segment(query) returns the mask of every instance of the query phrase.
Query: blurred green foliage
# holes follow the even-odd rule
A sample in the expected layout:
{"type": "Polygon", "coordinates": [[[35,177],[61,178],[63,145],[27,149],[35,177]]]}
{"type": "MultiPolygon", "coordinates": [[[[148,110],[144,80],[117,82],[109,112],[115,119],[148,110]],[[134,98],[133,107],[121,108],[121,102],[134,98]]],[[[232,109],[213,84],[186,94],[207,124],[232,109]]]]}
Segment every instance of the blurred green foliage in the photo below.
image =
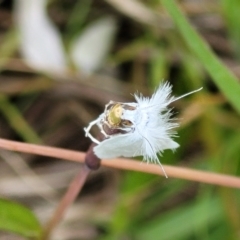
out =
{"type": "MultiPolygon", "coordinates": [[[[120,76],[127,76],[126,80],[137,88],[142,85],[149,89],[154,89],[162,79],[169,79],[173,84],[174,95],[179,95],[183,93],[204,86],[203,90],[195,95],[182,100],[177,106],[182,112],[192,104],[200,104],[201,110],[197,118],[183,126],[179,131],[178,141],[181,146],[176,152],[166,151],[160,158],[163,164],[183,165],[189,167],[240,176],[240,121],[239,117],[240,107],[240,85],[239,80],[225,64],[220,55],[211,48],[198,30],[185,15],[184,1],[162,0],[160,1],[145,1],[145,6],[157,12],[157,16],[167,16],[167,20],[170,27],[161,26],[160,31],[156,26],[144,25],[124,15],[124,13],[116,14],[117,8],[112,12],[120,18],[119,22],[124,21],[128,23],[122,28],[114,48],[109,57],[106,65],[117,68],[120,76]],[[221,101],[216,103],[213,97],[220,97],[221,101]]],[[[165,179],[147,174],[126,171],[122,174],[118,190],[116,202],[113,203],[114,209],[107,219],[91,221],[96,228],[102,230],[96,239],[129,239],[144,240],[148,239],[175,240],[235,240],[240,239],[240,195],[239,190],[204,185],[176,179],[165,179]]],[[[24,119],[24,113],[34,101],[29,96],[29,102],[18,96],[20,104],[9,101],[7,93],[0,95],[0,110],[2,115],[16,134],[25,141],[38,143],[42,142],[39,132],[35,131],[24,119]]],[[[27,209],[5,201],[0,201],[0,228],[22,234],[27,237],[39,236],[40,226],[36,219],[27,209]]],[[[234,47],[231,53],[231,59],[238,67],[240,52],[239,9],[240,5],[238,0],[230,1],[229,0],[214,1],[215,11],[211,13],[217,15],[222,19],[227,40],[234,47]]],[[[99,15],[99,5],[94,9],[94,1],[78,1],[71,11],[66,8],[67,16],[63,15],[64,28],[63,37],[67,46],[89,19],[92,11],[94,17],[99,15]]],[[[13,32],[9,31],[5,39],[1,44],[0,53],[5,58],[0,63],[3,70],[8,58],[12,57],[17,43],[15,37],[8,40],[13,32]]],[[[65,8],[58,7],[63,14],[65,8]]],[[[52,4],[58,5],[58,1],[54,0],[52,4]]],[[[37,93],[30,94],[41,94],[42,89],[37,93]]]]}
{"type": "Polygon", "coordinates": [[[0,230],[5,231],[10,231],[24,236],[30,239],[31,238],[37,239],[40,237],[41,233],[41,226],[35,216],[30,210],[23,206],[19,204],[9,201],[5,199],[0,199],[0,230]]]}

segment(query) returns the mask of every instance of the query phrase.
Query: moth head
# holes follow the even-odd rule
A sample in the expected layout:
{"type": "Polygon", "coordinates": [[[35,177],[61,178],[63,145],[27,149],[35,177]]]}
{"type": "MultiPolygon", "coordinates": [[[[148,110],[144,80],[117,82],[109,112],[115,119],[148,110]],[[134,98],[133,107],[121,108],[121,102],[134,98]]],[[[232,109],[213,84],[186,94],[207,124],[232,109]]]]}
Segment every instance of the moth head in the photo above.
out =
{"type": "Polygon", "coordinates": [[[121,118],[124,110],[122,106],[122,104],[118,103],[117,103],[113,105],[109,110],[107,114],[107,119],[108,123],[112,126],[119,126],[122,120],[121,118]]]}

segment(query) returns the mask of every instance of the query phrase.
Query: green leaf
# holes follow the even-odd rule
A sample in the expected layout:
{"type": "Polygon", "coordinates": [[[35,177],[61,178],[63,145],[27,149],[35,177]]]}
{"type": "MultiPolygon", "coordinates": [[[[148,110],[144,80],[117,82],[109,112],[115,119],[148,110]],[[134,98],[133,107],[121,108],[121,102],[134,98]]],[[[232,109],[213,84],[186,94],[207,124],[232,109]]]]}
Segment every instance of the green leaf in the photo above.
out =
{"type": "Polygon", "coordinates": [[[188,47],[195,55],[210,75],[215,83],[226,97],[235,109],[240,113],[240,85],[237,78],[233,75],[230,71],[217,57],[213,52],[209,46],[195,30],[190,24],[184,15],[178,7],[174,0],[161,0],[162,4],[167,10],[188,47]]]}
{"type": "Polygon", "coordinates": [[[34,214],[27,208],[19,204],[10,201],[5,199],[0,199],[0,230],[13,232],[26,237],[36,238],[36,239],[40,237],[41,232],[41,228],[40,224],[34,214]]]}
{"type": "Polygon", "coordinates": [[[162,214],[142,227],[137,233],[137,239],[141,240],[146,239],[156,239],[156,236],[159,236],[159,239],[163,240],[174,239],[188,239],[193,236],[195,229],[203,229],[208,226],[217,224],[223,220],[222,211],[220,202],[216,197],[211,199],[204,199],[198,202],[192,202],[191,204],[187,204],[171,211],[162,214]]]}
{"type": "Polygon", "coordinates": [[[220,2],[222,9],[222,11],[226,21],[225,22],[227,26],[227,29],[229,33],[232,44],[234,48],[234,52],[240,59],[240,33],[239,28],[240,16],[239,11],[240,5],[240,1],[238,0],[230,0],[232,1],[226,0],[221,0],[220,2]]]}
{"type": "Polygon", "coordinates": [[[0,93],[0,111],[5,117],[8,121],[8,122],[17,133],[27,142],[41,143],[42,142],[41,140],[35,132],[27,122],[22,115],[22,114],[8,99],[8,97],[3,94],[0,93]]]}

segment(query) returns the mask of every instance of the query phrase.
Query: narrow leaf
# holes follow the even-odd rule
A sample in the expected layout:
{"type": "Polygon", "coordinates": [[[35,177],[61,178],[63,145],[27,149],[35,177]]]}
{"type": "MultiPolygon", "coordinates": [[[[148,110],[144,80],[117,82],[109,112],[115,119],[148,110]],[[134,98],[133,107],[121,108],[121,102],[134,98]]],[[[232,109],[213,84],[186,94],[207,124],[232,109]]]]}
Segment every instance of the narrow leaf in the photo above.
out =
{"type": "Polygon", "coordinates": [[[194,29],[190,24],[184,15],[180,10],[174,0],[161,0],[162,4],[166,8],[173,20],[176,26],[186,43],[190,49],[196,56],[205,68],[212,78],[215,83],[219,88],[235,109],[240,113],[240,84],[238,80],[222,62],[218,58],[213,52],[209,46],[194,29]]]}
{"type": "Polygon", "coordinates": [[[4,199],[0,199],[0,230],[8,231],[16,233],[22,235],[26,237],[30,237],[39,238],[41,233],[41,227],[37,219],[33,213],[30,210],[23,206],[13,202],[4,199]]]}
{"type": "Polygon", "coordinates": [[[201,229],[207,226],[213,225],[219,223],[223,218],[221,206],[219,199],[215,198],[210,200],[204,199],[200,202],[198,204],[194,203],[186,205],[168,212],[159,216],[154,220],[149,222],[140,229],[137,233],[137,239],[141,240],[150,239],[155,239],[156,236],[160,236],[160,240],[177,239],[191,239],[194,229],[201,229]]]}

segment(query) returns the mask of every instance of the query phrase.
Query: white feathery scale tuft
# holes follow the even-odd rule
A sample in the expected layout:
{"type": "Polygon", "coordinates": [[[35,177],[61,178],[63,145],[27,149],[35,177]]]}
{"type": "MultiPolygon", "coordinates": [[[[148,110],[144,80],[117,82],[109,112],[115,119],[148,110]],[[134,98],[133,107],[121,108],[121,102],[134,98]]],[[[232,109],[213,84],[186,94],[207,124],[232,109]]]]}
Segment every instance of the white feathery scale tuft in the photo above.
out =
{"type": "Polygon", "coordinates": [[[123,103],[110,101],[105,107],[105,111],[95,120],[91,122],[87,128],[85,128],[86,136],[90,137],[93,142],[97,143],[97,145],[94,149],[95,154],[100,158],[106,158],[104,159],[119,157],[128,157],[143,156],[144,161],[158,163],[161,167],[165,176],[167,176],[156,154],[162,152],[166,149],[170,149],[174,150],[180,146],[172,139],[176,136],[176,132],[174,129],[180,125],[172,117],[172,112],[169,106],[169,104],[179,99],[202,89],[202,88],[178,97],[171,96],[172,86],[167,82],[160,84],[158,88],[151,97],[145,97],[141,94],[134,94],[136,102],[132,103],[123,103]],[[101,143],[90,134],[90,129],[95,124],[98,126],[101,132],[106,137],[101,143]]]}

